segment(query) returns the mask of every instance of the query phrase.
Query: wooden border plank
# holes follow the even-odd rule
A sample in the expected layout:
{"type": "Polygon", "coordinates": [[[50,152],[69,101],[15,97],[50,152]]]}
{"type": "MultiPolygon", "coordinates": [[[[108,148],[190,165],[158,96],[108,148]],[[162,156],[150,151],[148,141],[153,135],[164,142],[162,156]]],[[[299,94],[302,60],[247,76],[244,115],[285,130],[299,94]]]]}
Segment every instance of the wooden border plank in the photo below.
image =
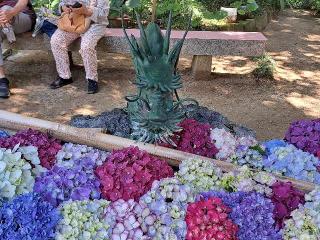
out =
{"type": "MultiPolygon", "coordinates": [[[[145,144],[128,139],[102,133],[88,129],[77,128],[62,124],[25,116],[2,110],[0,110],[0,127],[16,131],[30,128],[39,130],[45,132],[54,137],[62,140],[68,142],[83,144],[105,150],[120,149],[131,146],[137,146],[141,149],[144,150],[153,155],[165,159],[171,166],[178,166],[183,161],[187,159],[202,159],[208,161],[212,161],[216,167],[219,167],[222,171],[227,172],[237,170],[239,166],[223,161],[213,159],[168,148],[163,147],[150,144],[145,144]]],[[[305,181],[301,181],[277,175],[275,175],[279,180],[292,182],[294,186],[306,192],[310,192],[315,188],[315,184],[305,181]]]]}

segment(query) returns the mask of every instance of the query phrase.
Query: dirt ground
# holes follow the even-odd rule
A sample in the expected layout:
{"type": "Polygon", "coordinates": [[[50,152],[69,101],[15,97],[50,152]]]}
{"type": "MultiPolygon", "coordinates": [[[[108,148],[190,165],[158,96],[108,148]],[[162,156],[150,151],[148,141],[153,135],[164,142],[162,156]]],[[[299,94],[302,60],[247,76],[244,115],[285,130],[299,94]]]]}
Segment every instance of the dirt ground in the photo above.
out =
{"type": "MultiPolygon", "coordinates": [[[[286,11],[271,23],[263,33],[269,38],[267,50],[276,62],[276,68],[275,81],[263,80],[257,81],[252,77],[251,72],[256,65],[249,59],[242,57],[226,57],[214,58],[214,70],[211,78],[203,81],[193,81],[190,72],[191,58],[181,58],[180,69],[183,77],[184,87],[180,93],[181,97],[187,97],[196,98],[203,105],[220,112],[233,121],[243,124],[255,130],[259,139],[282,138],[291,121],[296,119],[320,117],[320,19],[310,16],[308,12],[286,11]]],[[[6,66],[8,77],[13,81],[12,96],[9,100],[0,100],[1,109],[26,115],[61,122],[68,122],[71,116],[77,114],[94,114],[117,107],[125,106],[124,96],[135,90],[129,81],[134,78],[134,73],[129,56],[105,54],[99,54],[99,71],[101,91],[95,95],[87,95],[85,91],[86,86],[84,78],[84,72],[82,68],[78,68],[73,71],[75,83],[58,90],[48,90],[48,84],[56,78],[52,58],[45,52],[26,51],[19,52],[8,59],[6,66]]],[[[77,63],[81,63],[78,56],[76,56],[77,63]]]]}

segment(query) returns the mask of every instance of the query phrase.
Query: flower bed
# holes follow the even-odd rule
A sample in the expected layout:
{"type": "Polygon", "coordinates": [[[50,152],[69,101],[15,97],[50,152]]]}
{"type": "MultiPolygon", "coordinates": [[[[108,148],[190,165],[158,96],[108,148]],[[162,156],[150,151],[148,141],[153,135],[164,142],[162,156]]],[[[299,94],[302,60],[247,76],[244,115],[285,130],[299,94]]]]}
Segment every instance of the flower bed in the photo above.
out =
{"type": "MultiPolygon", "coordinates": [[[[285,135],[285,140],[280,140],[276,139],[261,143],[256,140],[254,132],[246,127],[233,123],[221,114],[204,107],[192,105],[186,105],[185,110],[188,118],[180,123],[181,131],[175,134],[172,139],[176,146],[162,144],[164,146],[191,153],[233,163],[240,165],[247,165],[254,168],[285,176],[299,180],[302,180],[320,184],[320,124],[319,119],[313,120],[304,120],[293,122],[285,135]]],[[[132,127],[125,111],[119,109],[115,109],[110,112],[105,112],[95,117],[87,116],[76,116],[71,120],[71,125],[79,127],[96,127],[107,128],[108,132],[115,135],[128,137],[132,131],[132,127]]]]}
{"type": "MultiPolygon", "coordinates": [[[[196,159],[190,159],[181,163],[178,170],[173,175],[173,169],[164,161],[134,147],[127,148],[109,153],[85,146],[68,143],[62,145],[56,140],[37,132],[30,130],[22,132],[23,136],[28,132],[34,134],[32,138],[26,136],[20,139],[21,133],[9,137],[4,134],[0,139],[7,148],[0,148],[0,231],[1,239],[25,239],[30,236],[34,239],[121,239],[200,239],[206,238],[243,240],[252,239],[318,239],[320,235],[320,187],[306,195],[296,189],[289,183],[279,182],[267,172],[255,172],[244,166],[233,172],[225,173],[216,167],[213,162],[196,159]],[[60,149],[50,161],[41,161],[39,156],[49,156],[43,155],[44,147],[60,149]],[[23,147],[9,145],[15,141],[23,147]],[[48,162],[52,165],[48,169],[48,162]]],[[[279,162],[286,154],[275,154],[280,150],[294,149],[287,142],[273,141],[257,146],[255,141],[250,137],[237,136],[220,130],[209,132],[218,151],[225,151],[219,156],[220,160],[237,162],[244,165],[254,165],[263,169],[269,161],[277,156],[279,162]],[[222,139],[227,136],[228,142],[222,139]],[[223,147],[229,143],[231,147],[223,147]]],[[[314,172],[313,164],[308,164],[311,154],[306,158],[301,152],[301,161],[292,161],[293,165],[302,162],[302,171],[314,172]]]]}

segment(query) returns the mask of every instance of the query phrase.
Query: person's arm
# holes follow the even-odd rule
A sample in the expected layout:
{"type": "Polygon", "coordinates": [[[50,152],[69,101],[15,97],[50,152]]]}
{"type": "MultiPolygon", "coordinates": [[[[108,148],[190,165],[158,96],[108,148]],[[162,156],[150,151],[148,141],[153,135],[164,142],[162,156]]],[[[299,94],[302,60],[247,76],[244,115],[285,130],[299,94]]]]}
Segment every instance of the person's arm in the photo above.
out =
{"type": "Polygon", "coordinates": [[[26,8],[29,1],[30,0],[18,0],[18,1],[14,7],[12,9],[8,10],[0,10],[0,23],[6,23],[10,22],[11,19],[15,16],[21,12],[26,8]]]}
{"type": "Polygon", "coordinates": [[[70,13],[71,11],[71,9],[68,5],[68,4],[67,0],[61,0],[59,4],[59,13],[62,14],[64,12],[70,13]]]}
{"type": "Polygon", "coordinates": [[[97,2],[96,6],[83,6],[82,8],[76,9],[78,8],[73,8],[72,11],[77,13],[87,15],[85,16],[90,17],[93,22],[98,22],[100,18],[107,18],[107,17],[109,13],[109,1],[107,0],[96,0],[97,2]]]}
{"type": "Polygon", "coordinates": [[[93,22],[99,22],[99,19],[105,19],[107,18],[109,13],[110,5],[108,0],[97,0],[97,2],[96,6],[93,6],[89,8],[89,11],[91,11],[90,17],[93,22]]]}

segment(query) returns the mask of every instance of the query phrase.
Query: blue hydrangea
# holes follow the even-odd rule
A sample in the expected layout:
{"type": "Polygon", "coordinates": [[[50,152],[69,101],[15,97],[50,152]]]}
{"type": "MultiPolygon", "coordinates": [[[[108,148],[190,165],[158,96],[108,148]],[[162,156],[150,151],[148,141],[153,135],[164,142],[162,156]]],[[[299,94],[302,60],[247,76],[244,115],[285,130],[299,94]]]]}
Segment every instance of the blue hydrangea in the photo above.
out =
{"type": "Polygon", "coordinates": [[[266,198],[261,194],[254,192],[236,192],[230,193],[222,191],[221,192],[215,191],[210,191],[212,192],[203,193],[196,198],[199,199],[204,199],[206,200],[211,197],[216,197],[221,198],[224,203],[225,204],[232,209],[231,213],[229,215],[233,222],[237,224],[239,228],[238,236],[239,240],[246,240],[250,239],[259,240],[264,240],[268,239],[277,240],[282,240],[280,232],[277,232],[275,228],[275,223],[273,217],[273,211],[274,207],[270,199],[266,198]]]}
{"type": "Polygon", "coordinates": [[[287,146],[287,143],[285,141],[277,139],[272,139],[274,140],[270,140],[263,143],[263,145],[265,148],[266,154],[269,155],[272,153],[275,148],[279,147],[283,147],[287,146]]]}
{"type": "Polygon", "coordinates": [[[56,226],[60,219],[60,215],[57,209],[56,209],[50,204],[46,202],[38,195],[34,193],[29,193],[27,194],[21,195],[6,203],[0,208],[0,235],[1,240],[24,240],[22,239],[43,240],[54,239],[55,235],[55,230],[56,226]]]}
{"type": "Polygon", "coordinates": [[[0,131],[0,138],[5,138],[10,136],[9,133],[5,132],[7,131],[1,130],[0,131]]]}
{"type": "Polygon", "coordinates": [[[243,165],[247,165],[254,168],[261,169],[263,168],[263,160],[265,156],[264,154],[265,154],[263,147],[259,145],[255,145],[257,146],[239,146],[236,151],[235,156],[232,160],[237,164],[243,166],[243,165]]]}
{"type": "Polygon", "coordinates": [[[264,169],[270,172],[276,173],[299,180],[309,181],[315,183],[320,184],[320,174],[317,169],[319,165],[319,159],[313,155],[296,148],[293,144],[288,144],[284,146],[276,147],[270,149],[270,153],[263,161],[264,169]]]}

